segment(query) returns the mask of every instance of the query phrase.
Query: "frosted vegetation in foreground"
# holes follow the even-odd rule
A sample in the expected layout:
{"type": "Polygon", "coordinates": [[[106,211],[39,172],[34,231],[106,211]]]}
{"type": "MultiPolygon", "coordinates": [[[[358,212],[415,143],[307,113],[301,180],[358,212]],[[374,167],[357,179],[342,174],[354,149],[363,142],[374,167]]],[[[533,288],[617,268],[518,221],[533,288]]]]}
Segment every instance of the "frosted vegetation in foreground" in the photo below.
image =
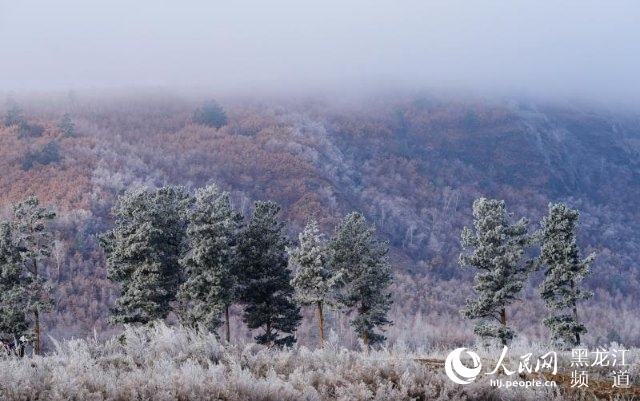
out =
{"type": "MultiPolygon", "coordinates": [[[[424,362],[428,359],[441,361],[450,350],[410,350],[400,344],[391,349],[371,350],[367,353],[347,350],[336,345],[336,339],[330,335],[324,349],[313,350],[299,346],[280,351],[254,344],[223,345],[211,334],[181,327],[171,328],[160,322],[150,327],[127,327],[122,335],[101,343],[94,340],[73,340],[56,344],[56,350],[48,356],[29,358],[0,358],[0,399],[8,401],[17,400],[220,400],[495,400],[537,400],[592,399],[588,392],[580,392],[559,388],[500,389],[490,386],[488,377],[481,375],[476,382],[465,386],[455,384],[448,379],[442,367],[424,362]]],[[[632,381],[638,382],[638,355],[633,352],[632,381]]],[[[478,351],[483,359],[497,356],[494,349],[478,351]]],[[[519,350],[514,348],[514,352],[538,352],[534,349],[519,350]]]]}

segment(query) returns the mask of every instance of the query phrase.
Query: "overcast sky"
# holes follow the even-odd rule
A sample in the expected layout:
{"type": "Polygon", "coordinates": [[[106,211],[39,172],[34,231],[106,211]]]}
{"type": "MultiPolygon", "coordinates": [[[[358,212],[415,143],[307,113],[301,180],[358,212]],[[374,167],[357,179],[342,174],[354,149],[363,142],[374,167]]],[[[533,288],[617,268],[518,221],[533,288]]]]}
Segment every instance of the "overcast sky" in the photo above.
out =
{"type": "Polygon", "coordinates": [[[154,87],[206,87],[228,91],[267,90],[388,87],[470,89],[480,93],[496,91],[555,96],[582,96],[605,99],[640,100],[640,1],[532,1],[322,0],[219,1],[173,0],[0,0],[0,91],[39,91],[93,88],[154,87]]]}

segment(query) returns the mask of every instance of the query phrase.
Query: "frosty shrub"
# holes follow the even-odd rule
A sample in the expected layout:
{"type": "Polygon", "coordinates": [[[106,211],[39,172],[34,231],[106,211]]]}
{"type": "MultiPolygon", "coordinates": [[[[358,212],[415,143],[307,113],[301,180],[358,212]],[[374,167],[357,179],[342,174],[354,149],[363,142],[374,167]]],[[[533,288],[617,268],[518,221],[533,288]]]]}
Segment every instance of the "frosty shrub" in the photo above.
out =
{"type": "MultiPolygon", "coordinates": [[[[23,400],[191,400],[419,400],[539,400],[594,399],[586,390],[578,390],[562,395],[559,390],[539,389],[499,389],[489,386],[488,376],[480,375],[475,383],[464,386],[453,383],[446,376],[442,367],[423,363],[429,353],[414,353],[404,346],[391,349],[370,350],[369,354],[343,349],[330,337],[323,349],[312,350],[305,347],[295,347],[283,350],[255,344],[222,345],[208,330],[182,327],[169,328],[163,322],[141,327],[126,327],[122,334],[103,343],[92,339],[55,342],[55,351],[49,355],[30,358],[0,358],[0,399],[4,401],[23,400]]],[[[633,364],[631,380],[638,383],[637,366],[633,364]]],[[[483,359],[495,353],[488,351],[481,355],[483,359]]],[[[638,361],[636,351],[629,360],[638,361]]]]}

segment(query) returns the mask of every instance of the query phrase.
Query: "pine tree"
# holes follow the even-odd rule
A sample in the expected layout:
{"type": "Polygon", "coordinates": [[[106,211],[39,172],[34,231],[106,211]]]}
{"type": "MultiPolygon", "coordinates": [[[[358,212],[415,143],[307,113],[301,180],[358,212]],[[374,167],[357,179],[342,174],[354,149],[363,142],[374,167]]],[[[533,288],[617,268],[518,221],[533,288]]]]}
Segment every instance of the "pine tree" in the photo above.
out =
{"type": "Polygon", "coordinates": [[[301,317],[299,308],[292,300],[294,290],[290,283],[291,278],[286,251],[288,241],[284,233],[284,225],[278,218],[280,207],[273,202],[256,201],[254,205],[254,213],[239,240],[239,253],[241,260],[239,274],[242,288],[240,300],[244,305],[243,320],[250,329],[264,328],[264,333],[255,337],[258,343],[271,345],[291,345],[296,340],[292,334],[300,323],[301,317]],[[280,333],[290,334],[280,338],[280,333]]]}
{"type": "Polygon", "coordinates": [[[18,248],[15,244],[12,235],[11,225],[7,222],[1,222],[0,228],[0,334],[11,337],[15,340],[26,333],[28,328],[28,323],[25,311],[29,308],[31,297],[27,290],[28,280],[23,274],[22,269],[22,259],[18,248]]]}
{"type": "Polygon", "coordinates": [[[109,320],[113,323],[147,323],[153,320],[166,318],[171,309],[171,302],[175,300],[177,291],[182,279],[181,270],[178,262],[183,249],[186,226],[186,213],[190,200],[188,194],[181,187],[164,187],[154,191],[144,189],[135,191],[120,198],[117,202],[112,211],[116,218],[115,228],[100,236],[100,241],[107,254],[107,266],[108,278],[122,286],[122,292],[115,305],[114,314],[109,320]]]}
{"type": "Polygon", "coordinates": [[[211,331],[217,330],[222,323],[220,316],[223,311],[225,315],[225,339],[230,342],[229,308],[237,297],[236,265],[237,261],[236,243],[242,224],[242,216],[234,210],[231,204],[229,193],[220,191],[214,184],[196,191],[195,204],[188,214],[189,224],[187,230],[187,251],[180,262],[184,269],[185,280],[178,291],[178,298],[183,305],[181,312],[184,320],[191,324],[202,324],[211,331]]]}
{"type": "Polygon", "coordinates": [[[462,313],[465,318],[480,320],[473,332],[482,337],[499,338],[504,346],[514,335],[513,329],[507,325],[506,308],[515,301],[530,272],[530,266],[526,263],[522,263],[525,248],[532,239],[527,233],[528,222],[524,217],[514,224],[510,224],[510,215],[506,209],[504,201],[492,200],[481,198],[474,201],[473,210],[475,232],[465,226],[462,232],[461,244],[464,249],[459,258],[460,266],[474,266],[477,270],[474,288],[478,295],[477,299],[468,299],[462,313]],[[493,324],[494,319],[499,325],[493,324]]]}
{"type": "Polygon", "coordinates": [[[392,324],[387,315],[392,302],[388,287],[392,281],[391,269],[388,257],[388,244],[377,241],[374,236],[375,228],[368,226],[364,217],[361,213],[353,212],[346,216],[336,229],[335,235],[330,242],[332,268],[340,272],[343,287],[340,296],[340,303],[350,310],[355,310],[357,315],[351,323],[357,334],[361,336],[366,347],[386,340],[384,336],[374,331],[376,327],[392,324]]]}
{"type": "Polygon", "coordinates": [[[15,125],[21,125],[26,123],[26,121],[22,114],[22,111],[17,102],[12,98],[8,98],[6,102],[7,112],[4,119],[4,125],[8,127],[15,125]]]}
{"type": "Polygon", "coordinates": [[[73,137],[77,136],[75,126],[72,120],[70,115],[67,113],[65,113],[60,121],[58,125],[58,127],[65,138],[66,137],[73,137]]]}
{"type": "Polygon", "coordinates": [[[590,263],[596,258],[594,253],[584,259],[580,259],[575,233],[579,212],[571,209],[561,203],[549,204],[549,214],[541,221],[541,254],[538,260],[538,265],[546,267],[545,277],[540,286],[540,293],[548,309],[553,315],[544,320],[545,325],[550,328],[554,340],[566,346],[578,346],[581,342],[581,335],[587,332],[586,326],[578,321],[577,303],[592,296],[591,292],[581,289],[580,285],[584,278],[590,274],[590,263]]]}
{"type": "Polygon", "coordinates": [[[53,243],[53,236],[48,226],[49,221],[55,219],[56,213],[40,206],[37,198],[33,196],[25,200],[13,205],[14,221],[14,233],[24,268],[24,272],[28,279],[27,291],[30,295],[30,301],[28,307],[28,312],[33,313],[34,329],[34,353],[39,355],[41,344],[41,334],[40,319],[41,313],[49,310],[52,305],[50,289],[40,271],[40,263],[49,257],[53,243]]]}
{"type": "Polygon", "coordinates": [[[332,302],[331,293],[335,286],[338,278],[329,265],[330,256],[327,244],[319,230],[316,220],[308,223],[299,237],[300,245],[290,251],[289,265],[297,266],[297,271],[291,283],[297,291],[296,301],[302,305],[316,305],[319,333],[319,345],[321,349],[324,344],[324,317],[323,310],[327,302],[332,302]]]}
{"type": "Polygon", "coordinates": [[[227,118],[226,114],[221,106],[214,100],[206,101],[202,107],[197,109],[194,113],[193,120],[195,123],[204,125],[218,129],[222,127],[227,124],[227,118]]]}

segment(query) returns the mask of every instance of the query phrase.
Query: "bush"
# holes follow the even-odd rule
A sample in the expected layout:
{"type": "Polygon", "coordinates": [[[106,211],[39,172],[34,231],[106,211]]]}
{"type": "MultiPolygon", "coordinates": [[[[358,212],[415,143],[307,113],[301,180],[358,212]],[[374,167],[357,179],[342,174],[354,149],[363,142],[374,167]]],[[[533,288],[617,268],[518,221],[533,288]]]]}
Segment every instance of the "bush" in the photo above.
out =
{"type": "MultiPolygon", "coordinates": [[[[21,358],[0,358],[0,399],[4,401],[45,399],[50,401],[65,400],[125,400],[138,399],[171,400],[388,400],[507,400],[529,401],[544,399],[593,399],[590,389],[569,392],[563,388],[549,389],[518,388],[500,389],[490,386],[490,376],[482,375],[472,384],[465,386],[454,384],[437,364],[439,357],[430,356],[436,365],[425,364],[425,355],[419,355],[401,347],[364,352],[350,351],[339,347],[334,340],[329,340],[324,349],[311,350],[301,345],[281,351],[251,344],[222,345],[212,333],[181,327],[171,328],[160,322],[149,327],[126,327],[123,334],[101,343],[94,339],[54,342],[56,351],[45,357],[21,358]]],[[[495,356],[498,348],[482,353],[483,361],[495,356]]],[[[564,356],[563,370],[569,371],[569,353],[564,356]]],[[[638,353],[630,351],[628,361],[634,360],[638,353]]],[[[637,373],[633,373],[631,380],[636,383],[637,373]]],[[[636,364],[629,369],[636,372],[636,364]]]]}

